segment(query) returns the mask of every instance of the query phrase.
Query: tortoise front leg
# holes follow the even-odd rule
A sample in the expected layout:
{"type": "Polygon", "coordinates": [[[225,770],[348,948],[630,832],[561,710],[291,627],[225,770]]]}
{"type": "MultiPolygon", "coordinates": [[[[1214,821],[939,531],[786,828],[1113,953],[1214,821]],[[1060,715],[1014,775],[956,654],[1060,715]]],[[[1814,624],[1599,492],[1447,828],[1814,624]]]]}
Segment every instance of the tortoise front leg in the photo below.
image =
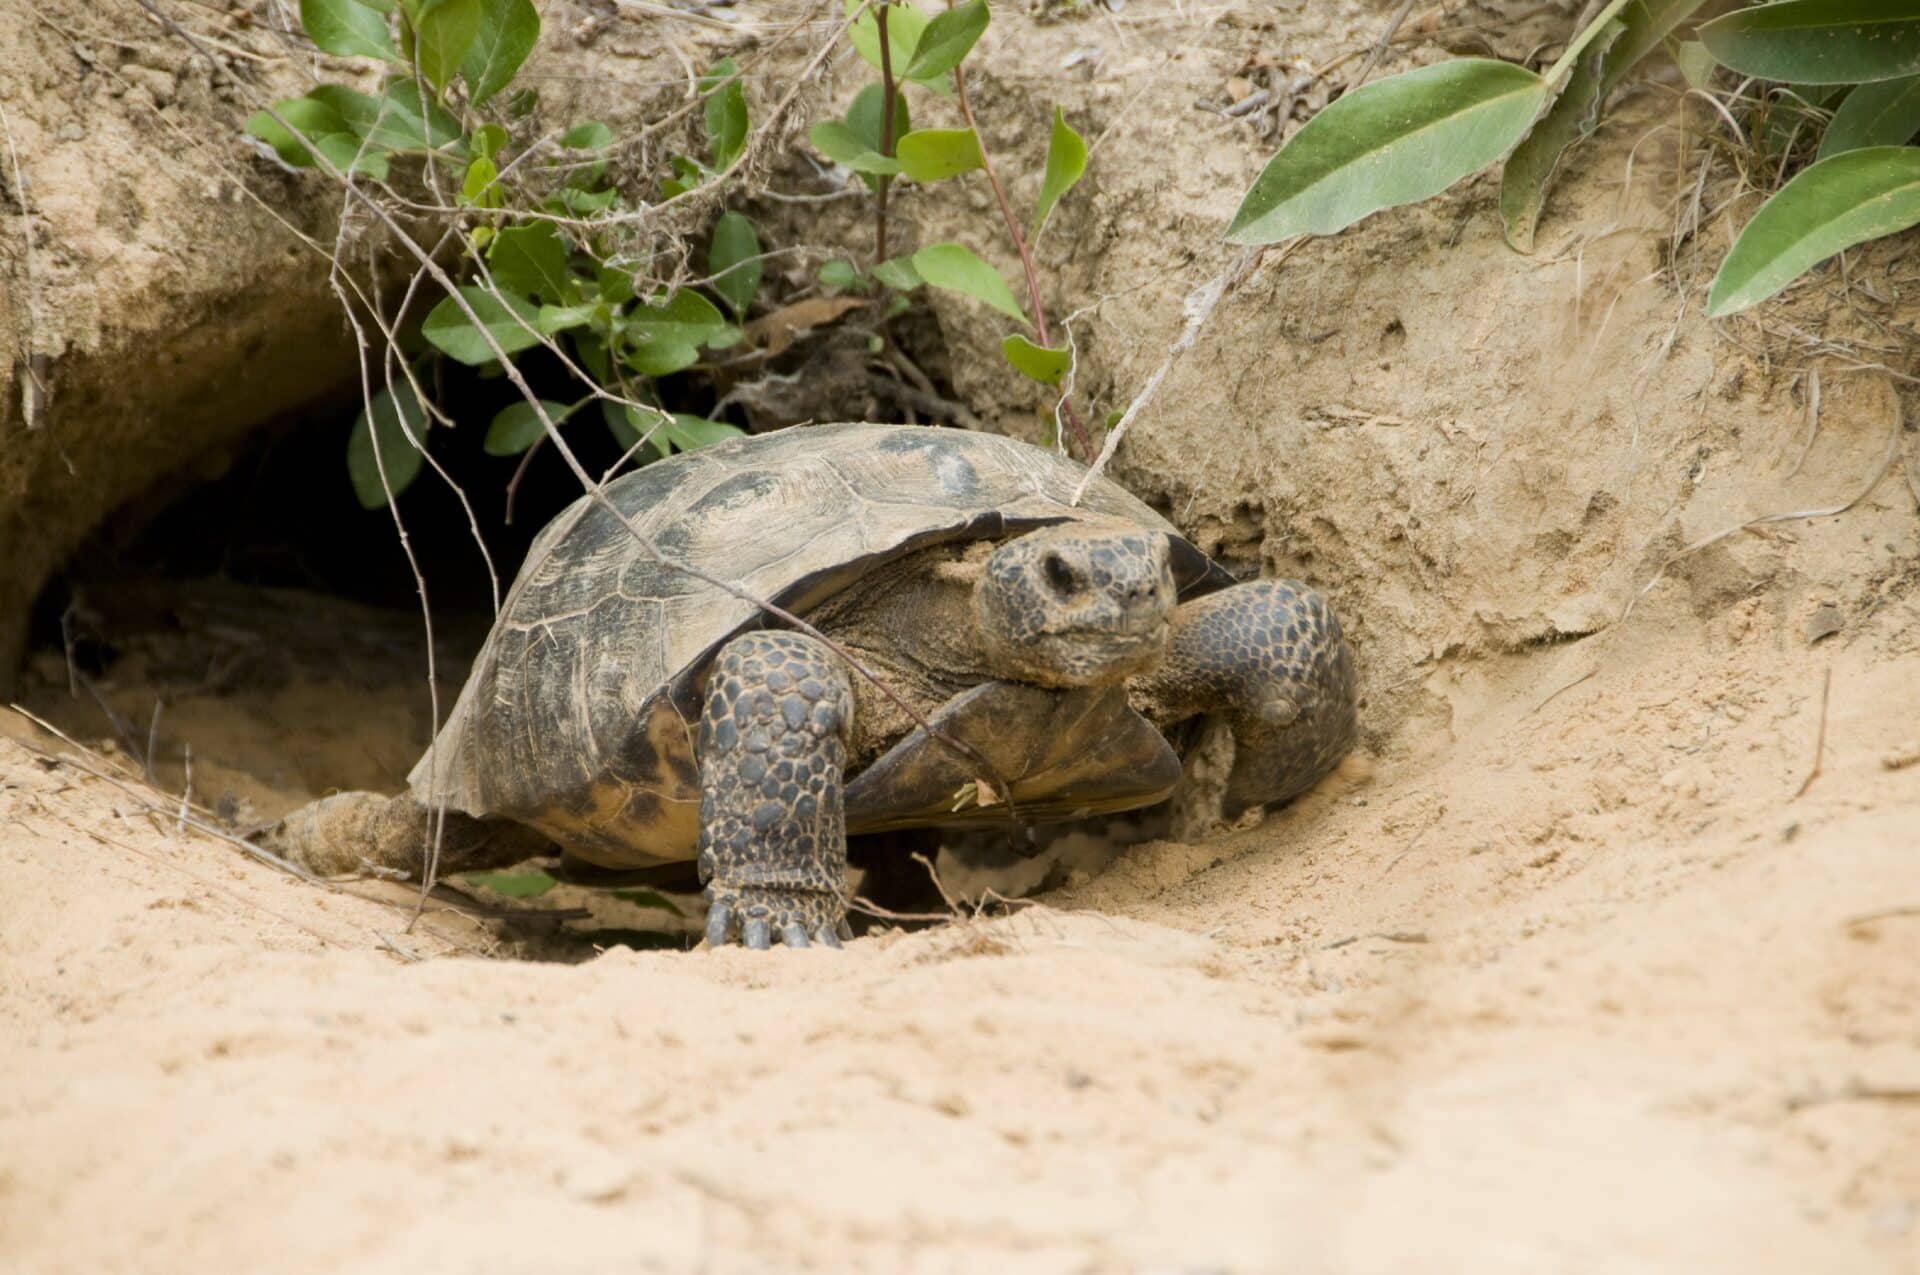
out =
{"type": "Polygon", "coordinates": [[[718,653],[711,673],[697,739],[702,788],[699,866],[710,903],[706,935],[710,947],[724,945],[737,924],[746,947],[765,950],[775,938],[794,948],[817,942],[837,948],[845,921],[846,834],[843,801],[843,775],[853,702],[849,677],[838,659],[818,640],[791,632],[761,631],[737,637],[718,653]]]}
{"type": "Polygon", "coordinates": [[[1294,581],[1257,581],[1234,586],[1184,604],[1175,613],[1168,654],[1160,667],[1132,688],[1146,714],[1162,727],[1202,714],[1218,715],[1230,726],[1235,742],[1234,765],[1227,785],[1225,811],[1229,818],[1251,807],[1281,801],[1304,792],[1332,770],[1353,745],[1356,734],[1356,685],[1352,656],[1338,620],[1320,594],[1294,581]]]}

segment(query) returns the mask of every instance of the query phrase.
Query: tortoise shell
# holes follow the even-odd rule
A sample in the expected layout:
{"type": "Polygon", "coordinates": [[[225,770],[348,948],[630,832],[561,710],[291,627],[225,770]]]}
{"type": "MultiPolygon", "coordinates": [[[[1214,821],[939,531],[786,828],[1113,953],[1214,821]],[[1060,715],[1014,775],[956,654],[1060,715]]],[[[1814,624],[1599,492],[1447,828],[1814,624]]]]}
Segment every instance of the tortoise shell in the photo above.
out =
{"type": "MultiPolygon", "coordinates": [[[[480,817],[506,818],[536,828],[591,864],[612,868],[642,867],[694,857],[701,792],[694,743],[703,677],[720,646],[770,618],[756,606],[655,557],[605,507],[582,496],[537,536],[447,722],[408,779],[416,799],[480,817]]],[[[1167,533],[1173,539],[1175,571],[1184,598],[1234,582],[1142,502],[1106,478],[1093,481],[1077,506],[1070,501],[1086,470],[1064,457],[1007,437],[941,428],[851,423],[800,427],[730,441],[655,462],[604,486],[606,498],[663,554],[801,615],[879,564],[942,541],[1007,538],[1052,522],[1117,519],[1167,533]]]]}

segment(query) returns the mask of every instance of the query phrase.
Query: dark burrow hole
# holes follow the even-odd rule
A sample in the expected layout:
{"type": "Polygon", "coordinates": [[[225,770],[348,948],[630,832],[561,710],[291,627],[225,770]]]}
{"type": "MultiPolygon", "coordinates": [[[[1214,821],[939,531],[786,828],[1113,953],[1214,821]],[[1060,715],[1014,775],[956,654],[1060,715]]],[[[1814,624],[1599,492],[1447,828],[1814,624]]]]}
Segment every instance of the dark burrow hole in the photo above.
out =
{"type": "MultiPolygon", "coordinates": [[[[358,386],[344,386],[330,399],[256,431],[231,451],[166,480],[113,515],[47,587],[35,608],[23,699],[74,737],[112,752],[172,793],[184,789],[190,760],[194,798],[243,831],[275,818],[304,795],[351,788],[396,792],[430,737],[427,640],[414,573],[387,509],[363,510],[347,475],[346,442],[359,403],[358,386]]],[[[431,604],[439,713],[448,711],[492,623],[495,585],[504,594],[537,532],[580,492],[575,477],[549,445],[526,467],[506,522],[507,492],[521,460],[486,455],[483,428],[433,429],[429,451],[470,504],[429,468],[398,501],[408,540],[431,604]],[[475,531],[494,565],[491,580],[475,531]]],[[[584,959],[605,945],[681,947],[698,916],[697,881],[662,885],[669,908],[620,896],[633,891],[561,885],[521,899],[454,878],[498,908],[591,905],[592,917],[564,924],[502,922],[510,952],[549,959],[584,959]]],[[[897,913],[946,912],[930,876],[911,854],[941,855],[938,834],[906,833],[856,839],[861,894],[897,913]]],[[[1027,863],[1035,838],[1009,831],[970,838],[962,870],[1009,896],[1061,884],[1069,868],[1027,863]]],[[[504,383],[451,367],[434,393],[454,420],[484,422],[503,404],[504,383]]],[[[614,464],[624,450],[600,420],[583,412],[566,434],[590,473],[614,464]]],[[[881,922],[857,915],[856,930],[881,922]]]]}

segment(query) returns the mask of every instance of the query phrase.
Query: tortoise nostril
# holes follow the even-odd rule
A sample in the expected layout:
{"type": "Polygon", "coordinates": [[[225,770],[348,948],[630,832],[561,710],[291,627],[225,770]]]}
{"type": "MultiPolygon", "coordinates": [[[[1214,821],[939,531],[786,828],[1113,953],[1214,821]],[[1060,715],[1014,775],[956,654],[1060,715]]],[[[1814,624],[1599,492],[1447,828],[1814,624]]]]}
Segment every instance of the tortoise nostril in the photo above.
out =
{"type": "Polygon", "coordinates": [[[1081,582],[1078,574],[1065,558],[1056,552],[1047,552],[1042,561],[1042,569],[1048,583],[1061,597],[1070,596],[1079,591],[1081,582]]]}

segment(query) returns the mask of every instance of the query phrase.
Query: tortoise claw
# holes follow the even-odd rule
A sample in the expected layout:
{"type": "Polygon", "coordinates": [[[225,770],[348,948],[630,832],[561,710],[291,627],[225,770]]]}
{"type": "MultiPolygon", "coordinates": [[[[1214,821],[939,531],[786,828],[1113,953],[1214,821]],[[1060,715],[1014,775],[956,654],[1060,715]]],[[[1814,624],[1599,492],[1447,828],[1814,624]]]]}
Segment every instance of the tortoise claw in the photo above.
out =
{"type": "Polygon", "coordinates": [[[758,917],[749,919],[744,923],[742,938],[743,946],[751,950],[768,950],[771,945],[771,930],[767,921],[758,917]]]}
{"type": "Polygon", "coordinates": [[[709,910],[706,928],[706,944],[711,949],[716,949],[726,944],[731,930],[732,910],[725,903],[715,903],[709,910]]]}
{"type": "Polygon", "coordinates": [[[788,923],[781,931],[781,941],[790,949],[808,948],[810,944],[807,934],[803,926],[797,923],[788,923]]]}
{"type": "Polygon", "coordinates": [[[821,926],[814,935],[814,941],[825,947],[836,949],[842,949],[842,939],[835,933],[834,929],[828,926],[821,926]]]}

